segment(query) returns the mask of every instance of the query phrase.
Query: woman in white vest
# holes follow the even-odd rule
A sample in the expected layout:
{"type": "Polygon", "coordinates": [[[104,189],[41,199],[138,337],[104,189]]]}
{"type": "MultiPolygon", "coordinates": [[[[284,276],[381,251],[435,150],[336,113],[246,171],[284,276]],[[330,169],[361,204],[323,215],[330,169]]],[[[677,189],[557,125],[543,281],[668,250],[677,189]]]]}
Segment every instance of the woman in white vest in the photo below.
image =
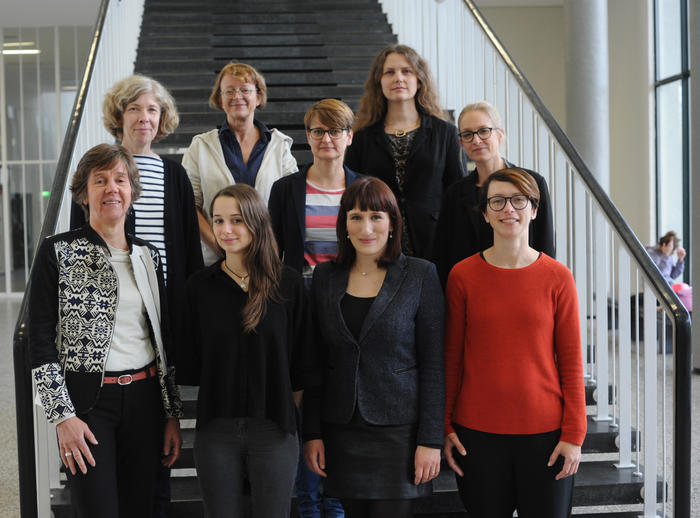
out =
{"type": "Polygon", "coordinates": [[[272,185],[277,179],[297,171],[297,164],[291,152],[292,138],[275,129],[269,129],[255,117],[256,108],[263,108],[267,100],[267,91],[264,78],[256,69],[246,64],[231,62],[221,69],[208,101],[211,107],[222,110],[227,114],[223,124],[219,127],[195,136],[183,157],[183,163],[192,183],[198,215],[204,261],[208,266],[222,256],[215,239],[207,211],[215,195],[223,188],[236,183],[245,183],[255,188],[267,204],[272,185]]]}

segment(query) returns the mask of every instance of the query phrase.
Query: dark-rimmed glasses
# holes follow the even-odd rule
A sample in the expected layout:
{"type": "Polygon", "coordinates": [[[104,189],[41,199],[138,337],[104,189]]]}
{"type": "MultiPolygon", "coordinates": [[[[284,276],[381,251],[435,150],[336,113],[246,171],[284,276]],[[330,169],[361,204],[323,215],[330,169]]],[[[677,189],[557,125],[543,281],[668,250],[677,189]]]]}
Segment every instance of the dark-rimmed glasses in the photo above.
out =
{"type": "Polygon", "coordinates": [[[525,209],[530,201],[530,197],[525,195],[521,194],[507,197],[498,195],[497,196],[493,196],[487,199],[488,206],[494,211],[500,211],[504,209],[507,201],[510,201],[512,207],[517,210],[521,210],[525,209]]]}
{"type": "Polygon", "coordinates": [[[481,140],[487,140],[491,135],[493,130],[499,129],[495,127],[484,127],[480,128],[474,132],[472,131],[466,131],[459,133],[459,138],[465,142],[471,142],[474,138],[475,135],[478,135],[481,140]]]}
{"type": "Polygon", "coordinates": [[[329,129],[315,128],[311,128],[307,130],[312,139],[317,140],[321,140],[327,132],[331,139],[338,139],[350,128],[333,128],[329,129]]]}

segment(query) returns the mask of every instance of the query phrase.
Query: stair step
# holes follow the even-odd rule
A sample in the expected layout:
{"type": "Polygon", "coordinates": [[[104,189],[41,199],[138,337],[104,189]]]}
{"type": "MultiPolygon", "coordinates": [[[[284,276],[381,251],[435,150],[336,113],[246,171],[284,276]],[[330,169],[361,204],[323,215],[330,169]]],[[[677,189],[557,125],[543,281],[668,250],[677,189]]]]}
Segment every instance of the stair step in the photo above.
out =
{"type": "MultiPolygon", "coordinates": [[[[355,99],[360,98],[364,90],[362,85],[333,85],[323,86],[313,85],[311,86],[302,86],[272,87],[268,88],[268,102],[285,101],[291,101],[314,102],[323,98],[332,97],[340,99],[345,101],[346,98],[355,99]]],[[[198,103],[207,104],[210,93],[210,88],[189,89],[172,88],[171,93],[175,98],[179,106],[183,103],[198,103]]]]}
{"type": "MultiPolygon", "coordinates": [[[[366,75],[374,58],[367,56],[349,56],[345,57],[285,58],[262,58],[245,60],[247,64],[251,65],[265,75],[271,72],[316,71],[353,70],[366,75]]],[[[176,76],[182,73],[192,73],[196,72],[210,75],[212,84],[222,67],[228,63],[229,59],[219,58],[221,59],[204,59],[195,61],[187,60],[180,60],[158,61],[150,59],[137,59],[135,70],[146,75],[158,74],[163,76],[172,75],[176,76]]]]}
{"type": "Polygon", "coordinates": [[[226,59],[245,60],[251,58],[278,58],[282,57],[299,58],[315,58],[328,56],[345,57],[373,57],[386,45],[357,44],[353,45],[341,45],[293,46],[245,47],[218,47],[214,48],[206,47],[161,48],[139,49],[138,59],[159,59],[163,60],[204,59],[217,58],[226,59]]]}
{"type": "MultiPolygon", "coordinates": [[[[269,12],[261,5],[256,12],[238,14],[229,11],[214,13],[204,12],[200,9],[189,12],[169,12],[165,8],[164,13],[156,12],[144,13],[143,24],[149,27],[156,26],[187,25],[187,21],[197,25],[209,24],[260,24],[267,23],[273,25],[277,24],[281,25],[305,23],[322,23],[329,18],[329,14],[316,12],[300,13],[283,13],[269,12]]],[[[359,23],[369,22],[386,21],[386,17],[380,12],[371,12],[351,10],[336,10],[331,14],[338,20],[359,23]]]]}
{"type": "Polygon", "coordinates": [[[339,44],[352,44],[360,41],[366,44],[386,45],[397,42],[393,35],[389,35],[379,32],[359,32],[350,34],[344,33],[317,33],[310,34],[260,34],[252,35],[248,34],[238,35],[175,35],[169,36],[161,35],[142,37],[139,44],[140,49],[162,48],[181,48],[186,46],[197,47],[233,47],[237,46],[246,47],[285,45],[312,46],[339,44]]]}
{"type": "MultiPolygon", "coordinates": [[[[343,2],[322,0],[317,2],[239,2],[225,10],[220,2],[211,2],[208,11],[214,14],[241,14],[266,12],[275,13],[309,13],[326,12],[331,15],[338,11],[363,11],[373,13],[381,13],[381,7],[375,2],[370,3],[365,1],[347,1],[343,2]]],[[[169,15],[182,12],[201,12],[204,3],[158,2],[154,3],[147,3],[144,9],[144,15],[169,15]]]]}
{"type": "MultiPolygon", "coordinates": [[[[299,85],[297,86],[352,84],[364,85],[366,74],[358,71],[298,71],[296,72],[268,72],[264,74],[265,81],[268,87],[299,85]]],[[[182,73],[177,75],[170,75],[152,74],[153,78],[161,82],[169,89],[211,89],[217,76],[213,73],[182,73]]]]}

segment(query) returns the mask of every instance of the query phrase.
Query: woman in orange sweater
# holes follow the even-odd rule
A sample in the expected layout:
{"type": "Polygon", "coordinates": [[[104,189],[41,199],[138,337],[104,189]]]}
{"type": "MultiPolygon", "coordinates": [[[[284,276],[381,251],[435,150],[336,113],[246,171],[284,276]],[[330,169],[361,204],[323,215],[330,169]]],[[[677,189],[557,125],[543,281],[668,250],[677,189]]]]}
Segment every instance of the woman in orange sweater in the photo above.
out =
{"type": "Polygon", "coordinates": [[[494,231],[494,246],[459,262],[449,275],[447,286],[445,452],[448,462],[455,472],[462,501],[471,517],[511,517],[516,508],[519,517],[556,518],[569,516],[574,475],[577,471],[586,430],[585,398],[582,367],[577,295],[573,277],[567,268],[550,257],[531,248],[528,243],[529,222],[536,217],[539,193],[533,178],[521,169],[505,169],[490,175],[481,189],[480,210],[494,231]]]}

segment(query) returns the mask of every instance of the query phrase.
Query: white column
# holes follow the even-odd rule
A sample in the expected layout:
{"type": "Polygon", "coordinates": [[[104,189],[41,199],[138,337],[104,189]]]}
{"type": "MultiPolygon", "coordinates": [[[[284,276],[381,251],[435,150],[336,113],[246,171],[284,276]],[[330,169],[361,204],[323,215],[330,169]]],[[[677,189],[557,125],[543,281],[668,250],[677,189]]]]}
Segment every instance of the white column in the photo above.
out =
{"type": "Polygon", "coordinates": [[[609,191],[610,159],[608,41],[608,29],[607,0],[564,0],[565,28],[566,107],[567,133],[592,172],[606,191],[609,191]]]}

